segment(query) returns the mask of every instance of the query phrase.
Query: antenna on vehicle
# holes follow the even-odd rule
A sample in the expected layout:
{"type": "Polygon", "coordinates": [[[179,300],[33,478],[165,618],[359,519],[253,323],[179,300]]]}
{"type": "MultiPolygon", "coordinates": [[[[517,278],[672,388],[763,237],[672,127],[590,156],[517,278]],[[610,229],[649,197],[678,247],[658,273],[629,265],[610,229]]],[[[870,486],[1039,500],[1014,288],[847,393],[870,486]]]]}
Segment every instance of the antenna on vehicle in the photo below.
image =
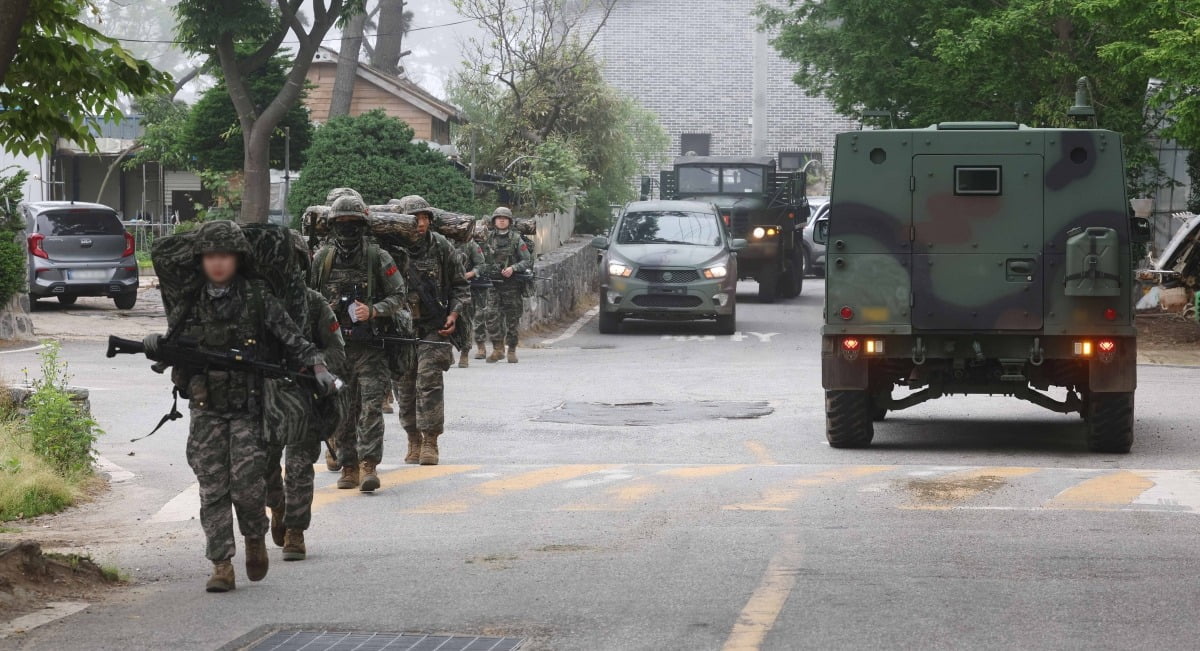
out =
{"type": "Polygon", "coordinates": [[[1093,128],[1097,128],[1097,114],[1092,102],[1090,88],[1090,81],[1088,77],[1084,76],[1077,79],[1074,105],[1068,111],[1068,116],[1075,119],[1078,122],[1089,122],[1093,128]]]}

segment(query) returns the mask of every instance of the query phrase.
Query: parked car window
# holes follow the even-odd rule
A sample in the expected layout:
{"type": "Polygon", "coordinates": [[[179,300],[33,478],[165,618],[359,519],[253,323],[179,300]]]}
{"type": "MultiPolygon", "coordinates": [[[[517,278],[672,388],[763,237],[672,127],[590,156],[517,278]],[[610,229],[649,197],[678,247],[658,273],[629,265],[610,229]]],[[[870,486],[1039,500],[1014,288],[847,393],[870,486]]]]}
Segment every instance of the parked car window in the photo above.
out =
{"type": "Polygon", "coordinates": [[[678,175],[678,191],[691,194],[698,193],[720,193],[720,168],[694,167],[680,167],[678,175]]]}
{"type": "Polygon", "coordinates": [[[112,235],[120,235],[124,232],[124,228],[117,216],[113,213],[101,211],[57,211],[40,214],[37,219],[37,232],[47,235],[58,236],[112,235]]]}
{"type": "Polygon", "coordinates": [[[654,244],[658,243],[709,246],[719,246],[723,243],[718,220],[713,213],[674,211],[648,211],[627,214],[621,222],[617,240],[618,244],[654,244]]]}

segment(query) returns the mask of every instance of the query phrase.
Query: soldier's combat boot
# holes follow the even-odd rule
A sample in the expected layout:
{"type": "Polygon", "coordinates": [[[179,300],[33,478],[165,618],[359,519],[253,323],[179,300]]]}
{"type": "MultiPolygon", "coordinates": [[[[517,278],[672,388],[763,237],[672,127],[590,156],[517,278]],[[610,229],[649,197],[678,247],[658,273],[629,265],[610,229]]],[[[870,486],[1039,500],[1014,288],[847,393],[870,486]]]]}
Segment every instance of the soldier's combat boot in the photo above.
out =
{"type": "Polygon", "coordinates": [[[341,465],[337,459],[336,453],[332,447],[327,445],[325,453],[325,458],[327,469],[331,472],[336,472],[341,469],[341,465]]]}
{"type": "Polygon", "coordinates": [[[481,341],[477,343],[477,351],[475,355],[475,359],[480,360],[485,359],[487,356],[486,343],[481,341]]]}
{"type": "Polygon", "coordinates": [[[376,462],[363,460],[361,463],[361,472],[362,480],[359,489],[363,492],[372,492],[380,487],[380,481],[376,472],[376,462]]]}
{"type": "Polygon", "coordinates": [[[516,345],[508,345],[507,360],[508,363],[518,363],[518,360],[516,352],[516,345]]]}
{"type": "Polygon", "coordinates": [[[498,362],[505,357],[504,346],[504,342],[493,342],[493,352],[487,357],[486,362],[490,364],[498,362]]]}
{"type": "Polygon", "coordinates": [[[285,543],[285,528],[283,524],[283,509],[271,508],[270,529],[272,539],[276,546],[283,547],[285,543]]]}
{"type": "Polygon", "coordinates": [[[235,581],[235,575],[232,561],[226,560],[213,563],[213,572],[206,584],[206,591],[213,593],[222,593],[234,590],[236,588],[235,581]]]}
{"type": "Polygon", "coordinates": [[[284,561],[298,561],[306,559],[306,550],[303,531],[296,529],[287,529],[285,535],[285,542],[283,549],[282,557],[284,561]]]}
{"type": "Polygon", "coordinates": [[[420,458],[420,465],[437,465],[439,462],[439,453],[437,440],[440,434],[425,433],[421,447],[420,458]]]}
{"type": "Polygon", "coordinates": [[[346,465],[341,468],[341,475],[337,482],[337,488],[342,489],[351,489],[359,487],[360,483],[360,478],[359,467],[356,465],[346,465]]]}
{"type": "Polygon", "coordinates": [[[269,566],[269,558],[265,543],[265,538],[259,537],[245,537],[246,566],[247,578],[253,582],[260,581],[267,576],[269,566]]]}
{"type": "Polygon", "coordinates": [[[460,354],[458,365],[461,368],[469,368],[469,351],[464,349],[460,354]]]}
{"type": "Polygon", "coordinates": [[[408,433],[408,450],[404,460],[406,464],[418,464],[420,461],[420,457],[423,438],[420,433],[408,433]]]}

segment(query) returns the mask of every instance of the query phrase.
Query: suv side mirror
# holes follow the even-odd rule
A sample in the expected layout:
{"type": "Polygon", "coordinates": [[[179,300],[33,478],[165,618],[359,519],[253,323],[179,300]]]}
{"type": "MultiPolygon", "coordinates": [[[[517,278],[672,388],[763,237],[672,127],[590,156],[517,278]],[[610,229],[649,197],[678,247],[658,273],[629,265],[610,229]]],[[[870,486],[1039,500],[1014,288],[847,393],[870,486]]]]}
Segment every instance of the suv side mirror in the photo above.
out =
{"type": "Polygon", "coordinates": [[[748,243],[747,240],[738,238],[739,239],[732,239],[729,244],[729,249],[734,252],[742,251],[748,247],[748,243]]]}
{"type": "Polygon", "coordinates": [[[1141,244],[1148,243],[1153,240],[1153,227],[1149,219],[1144,217],[1131,217],[1130,222],[1131,242],[1141,244]]]}
{"type": "Polygon", "coordinates": [[[608,237],[604,236],[595,236],[592,240],[590,244],[593,247],[600,250],[607,250],[610,246],[610,242],[608,237]]]}
{"type": "Polygon", "coordinates": [[[826,245],[828,243],[829,233],[829,224],[828,219],[821,219],[815,224],[813,234],[813,239],[816,244],[826,245]]]}

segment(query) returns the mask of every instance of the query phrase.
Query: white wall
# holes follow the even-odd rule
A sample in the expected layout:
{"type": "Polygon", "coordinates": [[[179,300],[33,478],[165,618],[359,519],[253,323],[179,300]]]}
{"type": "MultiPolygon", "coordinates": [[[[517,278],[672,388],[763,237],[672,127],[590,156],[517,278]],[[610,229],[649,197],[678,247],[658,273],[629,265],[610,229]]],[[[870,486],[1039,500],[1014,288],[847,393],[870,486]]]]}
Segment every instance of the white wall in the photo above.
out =
{"type": "Polygon", "coordinates": [[[43,175],[42,159],[12,154],[0,148],[0,176],[10,176],[17,170],[9,168],[14,167],[28,171],[29,177],[26,181],[23,191],[25,200],[30,201],[41,201],[46,199],[45,188],[43,184],[32,177],[43,175]]]}

